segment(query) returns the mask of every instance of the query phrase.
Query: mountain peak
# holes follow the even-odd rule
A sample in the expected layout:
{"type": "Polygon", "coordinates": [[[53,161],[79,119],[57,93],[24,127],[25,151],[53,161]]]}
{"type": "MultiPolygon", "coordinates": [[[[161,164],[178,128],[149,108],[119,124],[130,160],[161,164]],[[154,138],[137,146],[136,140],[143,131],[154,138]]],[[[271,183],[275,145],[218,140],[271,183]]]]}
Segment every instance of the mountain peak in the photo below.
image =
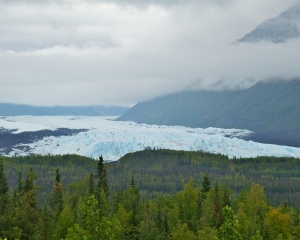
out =
{"type": "Polygon", "coordinates": [[[275,18],[269,19],[264,22],[258,26],[252,31],[237,41],[238,43],[247,42],[251,42],[270,41],[274,43],[283,43],[291,39],[298,38],[300,35],[299,27],[300,25],[300,4],[297,4],[292,7],[275,18]]]}

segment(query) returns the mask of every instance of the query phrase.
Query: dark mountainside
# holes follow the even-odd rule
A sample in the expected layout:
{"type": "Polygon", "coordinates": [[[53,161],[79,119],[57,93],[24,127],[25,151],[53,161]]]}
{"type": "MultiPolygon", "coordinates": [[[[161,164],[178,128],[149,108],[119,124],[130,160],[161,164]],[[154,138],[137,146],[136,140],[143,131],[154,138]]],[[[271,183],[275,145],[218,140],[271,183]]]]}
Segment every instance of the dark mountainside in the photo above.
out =
{"type": "Polygon", "coordinates": [[[139,103],[130,109],[122,116],[116,120],[133,121],[139,123],[167,125],[181,125],[191,127],[199,127],[204,128],[209,127],[232,128],[248,129],[256,132],[245,139],[259,142],[293,146],[300,147],[300,88],[300,80],[284,81],[260,82],[246,90],[216,92],[217,91],[206,91],[182,92],[154,99],[150,101],[139,103]]]}
{"type": "Polygon", "coordinates": [[[12,104],[4,103],[0,103],[0,116],[17,116],[22,115],[45,116],[57,116],[61,115],[84,116],[116,116],[124,114],[129,107],[111,106],[92,106],[70,107],[62,107],[58,106],[52,107],[40,107],[25,105],[12,104]]]}
{"type": "Polygon", "coordinates": [[[300,13],[300,3],[291,8],[281,14],[277,17],[267,20],[261,24],[254,30],[247,34],[242,38],[236,41],[240,43],[243,42],[253,42],[266,41],[270,41],[274,43],[283,43],[291,39],[298,38],[300,35],[299,27],[300,13]]]}

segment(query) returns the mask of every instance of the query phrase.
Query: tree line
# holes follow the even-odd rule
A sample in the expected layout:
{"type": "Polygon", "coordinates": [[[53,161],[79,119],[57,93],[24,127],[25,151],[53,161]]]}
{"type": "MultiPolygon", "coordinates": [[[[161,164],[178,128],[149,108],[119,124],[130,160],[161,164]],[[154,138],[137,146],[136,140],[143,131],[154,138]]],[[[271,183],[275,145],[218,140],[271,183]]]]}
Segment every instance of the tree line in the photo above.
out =
{"type": "MultiPolygon", "coordinates": [[[[190,177],[193,177],[196,185],[199,186],[204,178],[205,174],[209,175],[213,185],[218,181],[223,183],[235,193],[239,193],[242,189],[249,188],[252,182],[256,182],[264,187],[265,193],[271,205],[275,206],[279,205],[283,202],[288,202],[289,205],[297,206],[300,201],[300,159],[284,157],[280,158],[271,157],[243,158],[229,159],[225,155],[201,152],[183,151],[176,151],[160,149],[146,149],[148,150],[127,154],[118,161],[104,164],[106,166],[108,183],[110,190],[115,191],[119,188],[123,190],[127,188],[127,184],[131,179],[132,172],[135,177],[137,186],[142,199],[154,199],[158,194],[171,195],[183,190],[184,183],[188,182],[190,177]]],[[[37,193],[37,197],[39,204],[43,205],[53,186],[53,177],[58,167],[60,169],[61,177],[60,181],[66,187],[92,173],[96,174],[97,162],[93,159],[75,155],[50,156],[29,155],[31,156],[2,157],[8,182],[9,187],[16,186],[18,181],[18,174],[20,171],[24,178],[31,168],[37,176],[36,183],[39,187],[37,193]]]]}
{"type": "Polygon", "coordinates": [[[37,174],[31,168],[24,177],[19,173],[16,186],[9,187],[2,160],[0,160],[0,239],[54,239],[91,240],[95,239],[116,240],[121,239],[136,240],[143,239],[180,240],[205,239],[209,240],[248,239],[252,240],[263,239],[300,239],[300,211],[298,207],[292,207],[286,201],[277,206],[271,206],[262,185],[254,183],[238,192],[232,190],[221,181],[212,182],[210,175],[205,174],[199,185],[192,176],[184,185],[183,189],[173,194],[158,194],[150,199],[142,196],[135,174],[132,173],[126,187],[111,190],[108,178],[108,166],[101,156],[96,163],[95,171],[80,180],[64,186],[60,169],[56,169],[53,179],[52,189],[45,197],[43,204],[39,203],[37,196],[39,189],[37,183],[37,174]]]}

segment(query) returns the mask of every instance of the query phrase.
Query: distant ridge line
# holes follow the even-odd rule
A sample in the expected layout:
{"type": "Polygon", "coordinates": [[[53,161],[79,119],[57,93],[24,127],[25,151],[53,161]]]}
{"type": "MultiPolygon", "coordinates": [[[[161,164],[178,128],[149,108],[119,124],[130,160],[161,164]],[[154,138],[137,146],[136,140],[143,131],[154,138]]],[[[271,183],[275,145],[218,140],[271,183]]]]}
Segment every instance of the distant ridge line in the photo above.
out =
{"type": "Polygon", "coordinates": [[[129,108],[121,106],[76,106],[72,107],[64,106],[44,107],[40,106],[34,106],[18,104],[4,103],[0,103],[0,116],[17,116],[22,115],[45,116],[59,116],[63,115],[86,116],[119,116],[125,113],[129,108]]]}

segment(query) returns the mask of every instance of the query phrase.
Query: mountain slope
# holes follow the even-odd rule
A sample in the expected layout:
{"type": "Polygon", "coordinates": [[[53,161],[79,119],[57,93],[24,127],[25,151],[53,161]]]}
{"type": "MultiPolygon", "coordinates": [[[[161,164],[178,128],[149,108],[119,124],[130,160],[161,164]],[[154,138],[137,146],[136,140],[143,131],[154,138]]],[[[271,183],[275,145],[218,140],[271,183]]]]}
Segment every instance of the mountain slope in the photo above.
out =
{"type": "Polygon", "coordinates": [[[300,81],[298,80],[286,81],[260,82],[247,90],[217,92],[213,91],[207,91],[183,92],[157,98],[147,102],[139,103],[130,109],[122,116],[117,119],[124,121],[134,121],[138,123],[176,125],[180,125],[192,127],[209,127],[232,128],[248,129],[257,133],[248,138],[261,142],[300,146],[299,133],[300,135],[300,81]]]}
{"type": "Polygon", "coordinates": [[[239,42],[253,42],[266,41],[270,41],[274,43],[283,43],[289,40],[294,38],[298,38],[300,35],[299,27],[300,23],[300,3],[291,8],[281,14],[277,17],[267,20],[261,24],[254,30],[247,34],[242,38],[236,41],[239,42]]]}
{"type": "Polygon", "coordinates": [[[25,105],[12,104],[4,103],[0,103],[0,116],[18,116],[22,115],[45,116],[57,116],[61,115],[84,116],[116,116],[121,115],[127,111],[128,107],[112,106],[92,106],[70,107],[62,107],[58,106],[54,107],[40,107],[25,105]]]}

